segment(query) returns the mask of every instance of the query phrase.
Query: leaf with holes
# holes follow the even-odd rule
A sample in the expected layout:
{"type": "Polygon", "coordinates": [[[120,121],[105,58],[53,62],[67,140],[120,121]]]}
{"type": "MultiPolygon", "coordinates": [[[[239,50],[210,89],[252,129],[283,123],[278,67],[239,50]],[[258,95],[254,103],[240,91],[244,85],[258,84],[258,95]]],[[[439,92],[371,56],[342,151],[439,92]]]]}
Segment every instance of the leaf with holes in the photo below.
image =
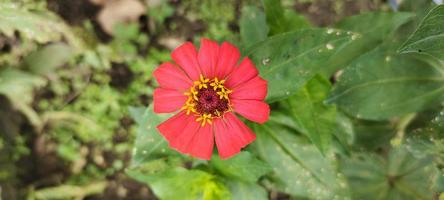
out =
{"type": "Polygon", "coordinates": [[[360,53],[353,44],[354,40],[358,40],[359,36],[353,33],[327,29],[309,29],[299,31],[286,33],[274,36],[249,48],[247,55],[256,63],[262,77],[268,81],[268,93],[267,100],[270,102],[287,98],[293,94],[302,87],[309,80],[317,74],[322,74],[328,77],[338,69],[345,66],[360,53]]]}

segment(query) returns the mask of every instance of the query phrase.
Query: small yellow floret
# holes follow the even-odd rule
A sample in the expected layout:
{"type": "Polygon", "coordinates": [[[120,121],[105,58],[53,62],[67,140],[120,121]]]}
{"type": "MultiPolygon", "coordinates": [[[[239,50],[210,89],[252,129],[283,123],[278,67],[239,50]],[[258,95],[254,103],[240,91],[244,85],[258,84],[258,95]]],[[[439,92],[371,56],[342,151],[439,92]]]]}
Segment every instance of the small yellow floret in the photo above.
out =
{"type": "Polygon", "coordinates": [[[224,98],[228,100],[229,99],[228,95],[233,92],[231,91],[233,90],[226,90],[224,89],[216,93],[218,94],[220,99],[223,99],[224,98]]]}
{"type": "Polygon", "coordinates": [[[203,126],[207,123],[211,125],[212,123],[212,118],[211,114],[204,114],[200,116],[196,119],[197,122],[201,121],[201,126],[203,126]]]}

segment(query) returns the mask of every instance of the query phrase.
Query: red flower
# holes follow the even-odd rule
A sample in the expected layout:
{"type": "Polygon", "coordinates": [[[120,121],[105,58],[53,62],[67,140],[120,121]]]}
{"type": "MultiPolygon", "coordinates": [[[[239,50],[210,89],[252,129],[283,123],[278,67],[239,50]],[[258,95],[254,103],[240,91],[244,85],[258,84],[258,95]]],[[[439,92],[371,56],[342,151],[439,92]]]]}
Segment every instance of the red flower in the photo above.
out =
{"type": "Polygon", "coordinates": [[[153,73],[160,87],[154,90],[154,113],[169,113],[181,110],[177,114],[164,122],[157,127],[160,132],[166,139],[171,147],[182,153],[203,159],[210,160],[215,140],[221,159],[226,159],[238,153],[244,147],[256,139],[256,135],[233,113],[235,112],[252,121],[262,123],[268,120],[270,110],[268,105],[263,101],[267,93],[267,82],[258,76],[258,71],[250,59],[246,57],[237,65],[241,52],[232,44],[225,42],[220,46],[215,42],[207,39],[202,39],[199,53],[191,42],[187,42],[174,50],[171,55],[177,65],[167,62],[160,65],[153,73]]]}

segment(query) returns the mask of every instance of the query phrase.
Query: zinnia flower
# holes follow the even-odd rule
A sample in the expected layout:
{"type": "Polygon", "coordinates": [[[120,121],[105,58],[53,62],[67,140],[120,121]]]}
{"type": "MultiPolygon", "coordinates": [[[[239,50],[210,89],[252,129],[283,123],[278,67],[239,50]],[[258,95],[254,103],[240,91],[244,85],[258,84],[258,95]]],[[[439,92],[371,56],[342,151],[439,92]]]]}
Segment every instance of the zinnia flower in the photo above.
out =
{"type": "Polygon", "coordinates": [[[206,160],[211,158],[215,141],[220,157],[226,159],[238,153],[244,147],[256,139],[256,135],[233,113],[238,113],[245,118],[258,123],[263,123],[268,120],[270,110],[269,105],[264,102],[267,92],[267,82],[258,76],[258,71],[252,61],[247,56],[238,64],[240,53],[235,46],[227,42],[219,46],[216,42],[202,38],[199,53],[191,42],[187,42],[175,49],[171,55],[176,64],[166,62],[160,65],[153,73],[160,87],[154,90],[154,113],[166,113],[179,112],[156,127],[169,143],[171,147],[182,153],[206,160]]]}

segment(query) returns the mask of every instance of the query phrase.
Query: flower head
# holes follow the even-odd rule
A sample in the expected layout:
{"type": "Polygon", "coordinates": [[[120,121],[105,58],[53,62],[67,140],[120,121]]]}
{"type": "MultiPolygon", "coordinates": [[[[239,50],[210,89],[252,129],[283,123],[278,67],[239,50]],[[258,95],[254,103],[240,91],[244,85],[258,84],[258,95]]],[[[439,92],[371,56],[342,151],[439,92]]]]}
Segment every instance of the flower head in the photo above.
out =
{"type": "Polygon", "coordinates": [[[255,140],[255,135],[234,113],[239,114],[247,119],[259,123],[263,123],[268,120],[270,110],[268,105],[264,102],[267,92],[267,82],[258,76],[258,72],[252,61],[246,56],[239,64],[240,52],[235,46],[227,42],[219,46],[216,42],[203,38],[198,52],[192,43],[187,42],[175,49],[171,55],[175,64],[168,62],[161,64],[153,73],[160,86],[154,92],[154,113],[170,113],[179,111],[175,115],[159,125],[158,129],[168,142],[171,147],[182,153],[203,159],[210,160],[215,142],[221,159],[228,158],[238,153],[244,147],[255,140]]]}

